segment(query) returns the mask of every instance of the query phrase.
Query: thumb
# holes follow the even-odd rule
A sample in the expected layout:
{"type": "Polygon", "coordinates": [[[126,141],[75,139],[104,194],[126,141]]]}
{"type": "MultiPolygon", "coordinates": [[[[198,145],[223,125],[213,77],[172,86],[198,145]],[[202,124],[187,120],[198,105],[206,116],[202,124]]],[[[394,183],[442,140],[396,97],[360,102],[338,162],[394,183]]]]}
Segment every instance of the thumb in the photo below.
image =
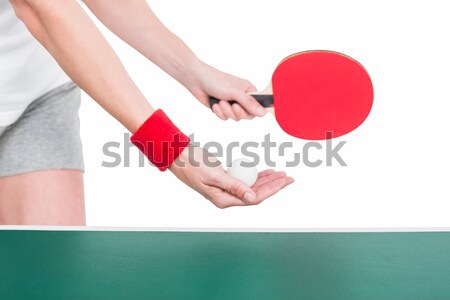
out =
{"type": "Polygon", "coordinates": [[[241,181],[227,174],[222,177],[220,181],[217,185],[223,190],[227,192],[233,196],[241,200],[247,204],[253,204],[256,200],[256,195],[254,191],[247,185],[241,181]]]}
{"type": "Polygon", "coordinates": [[[249,83],[249,85],[245,91],[247,93],[256,92],[257,90],[257,89],[253,84],[249,83]]]}
{"type": "Polygon", "coordinates": [[[237,94],[236,97],[236,101],[249,113],[254,116],[258,116],[261,117],[265,115],[266,114],[266,110],[264,108],[255,98],[248,94],[244,92],[237,94]]]}

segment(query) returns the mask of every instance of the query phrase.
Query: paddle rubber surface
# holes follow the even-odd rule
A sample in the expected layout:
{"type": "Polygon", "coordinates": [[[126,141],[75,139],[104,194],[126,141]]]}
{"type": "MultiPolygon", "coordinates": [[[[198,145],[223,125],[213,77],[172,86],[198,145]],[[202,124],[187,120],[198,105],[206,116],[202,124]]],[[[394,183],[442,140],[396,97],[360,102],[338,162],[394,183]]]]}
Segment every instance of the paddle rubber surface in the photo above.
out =
{"type": "Polygon", "coordinates": [[[326,51],[308,51],[295,54],[288,57],[279,64],[272,77],[272,83],[274,99],[275,115],[280,126],[287,133],[302,139],[317,140],[338,137],[350,132],[362,124],[369,114],[373,103],[373,89],[371,80],[369,75],[362,65],[350,57],[336,52],[326,51]]]}

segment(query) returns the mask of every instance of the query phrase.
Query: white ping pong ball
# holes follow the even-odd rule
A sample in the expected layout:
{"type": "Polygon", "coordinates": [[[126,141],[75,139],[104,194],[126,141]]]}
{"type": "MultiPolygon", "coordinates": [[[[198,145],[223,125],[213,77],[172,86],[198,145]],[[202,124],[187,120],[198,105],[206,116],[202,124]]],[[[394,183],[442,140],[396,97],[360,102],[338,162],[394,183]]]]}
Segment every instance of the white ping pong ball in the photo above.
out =
{"type": "Polygon", "coordinates": [[[256,182],[258,174],[256,167],[250,166],[247,165],[252,164],[249,160],[243,159],[235,159],[230,165],[227,170],[227,174],[236,178],[240,180],[249,186],[251,186],[256,182]],[[241,164],[244,162],[244,165],[241,164]]]}

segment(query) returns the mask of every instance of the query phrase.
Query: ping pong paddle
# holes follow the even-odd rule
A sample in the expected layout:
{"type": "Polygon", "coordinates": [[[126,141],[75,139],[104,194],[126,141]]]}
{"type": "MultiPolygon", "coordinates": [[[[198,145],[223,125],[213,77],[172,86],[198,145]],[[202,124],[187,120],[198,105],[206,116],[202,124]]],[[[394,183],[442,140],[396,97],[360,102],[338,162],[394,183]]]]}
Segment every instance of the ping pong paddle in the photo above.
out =
{"type": "MultiPolygon", "coordinates": [[[[369,74],[361,64],[349,56],[333,51],[317,50],[300,52],[289,56],[282,60],[274,71],[271,82],[265,90],[251,94],[259,103],[275,115],[277,121],[282,129],[287,133],[295,137],[308,140],[322,140],[342,136],[354,130],[362,124],[369,114],[373,103],[373,87],[369,74]]],[[[219,102],[216,98],[210,97],[210,107],[219,102]]],[[[237,101],[228,101],[233,105],[237,101]]]]}

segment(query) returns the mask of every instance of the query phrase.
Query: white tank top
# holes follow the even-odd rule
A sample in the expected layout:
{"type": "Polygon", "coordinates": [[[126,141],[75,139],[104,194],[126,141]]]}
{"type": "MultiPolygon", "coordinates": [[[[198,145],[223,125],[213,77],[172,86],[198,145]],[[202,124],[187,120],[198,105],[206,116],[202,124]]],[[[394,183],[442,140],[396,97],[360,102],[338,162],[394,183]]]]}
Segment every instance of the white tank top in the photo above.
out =
{"type": "Polygon", "coordinates": [[[0,0],[0,126],[8,126],[17,120],[31,102],[52,89],[70,80],[60,67],[46,50],[28,31],[22,22],[16,16],[8,0],[0,0]]]}

